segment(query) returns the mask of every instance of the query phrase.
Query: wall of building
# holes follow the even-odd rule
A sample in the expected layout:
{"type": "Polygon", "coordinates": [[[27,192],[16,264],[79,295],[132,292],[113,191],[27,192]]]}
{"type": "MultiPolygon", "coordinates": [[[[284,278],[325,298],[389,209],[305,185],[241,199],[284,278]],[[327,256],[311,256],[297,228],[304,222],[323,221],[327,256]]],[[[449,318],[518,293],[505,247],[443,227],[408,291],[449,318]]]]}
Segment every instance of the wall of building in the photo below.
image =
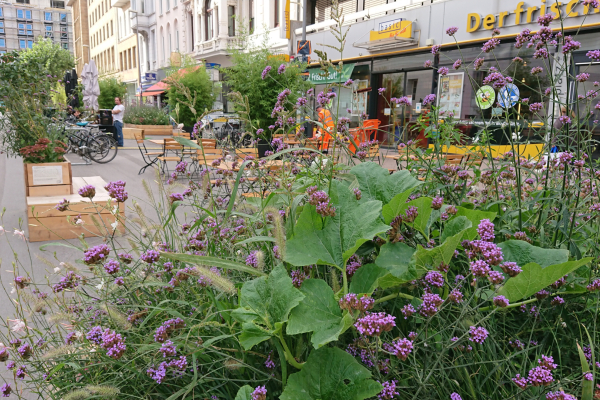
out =
{"type": "Polygon", "coordinates": [[[69,0],[68,6],[71,8],[73,23],[73,34],[74,38],[73,43],[73,52],[75,60],[77,72],[79,76],[85,64],[89,62],[91,53],[90,51],[89,34],[90,23],[88,17],[88,0],[69,0]]]}

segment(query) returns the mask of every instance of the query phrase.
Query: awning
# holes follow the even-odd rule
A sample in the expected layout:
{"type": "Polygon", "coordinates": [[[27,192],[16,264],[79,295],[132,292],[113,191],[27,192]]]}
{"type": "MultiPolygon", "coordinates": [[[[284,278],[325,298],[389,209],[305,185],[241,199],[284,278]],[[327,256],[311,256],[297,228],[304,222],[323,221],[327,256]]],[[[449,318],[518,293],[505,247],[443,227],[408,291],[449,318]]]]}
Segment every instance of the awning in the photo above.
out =
{"type": "Polygon", "coordinates": [[[352,63],[353,64],[344,64],[343,69],[341,74],[337,71],[335,71],[331,66],[329,69],[329,74],[325,77],[323,71],[319,68],[312,68],[308,69],[309,74],[308,81],[314,84],[344,83],[349,79],[356,64],[352,63]]]}
{"type": "MultiPolygon", "coordinates": [[[[143,97],[150,96],[156,96],[163,93],[168,90],[168,86],[167,84],[162,82],[159,82],[143,90],[143,97]]],[[[139,93],[135,95],[139,97],[139,93]]]]}

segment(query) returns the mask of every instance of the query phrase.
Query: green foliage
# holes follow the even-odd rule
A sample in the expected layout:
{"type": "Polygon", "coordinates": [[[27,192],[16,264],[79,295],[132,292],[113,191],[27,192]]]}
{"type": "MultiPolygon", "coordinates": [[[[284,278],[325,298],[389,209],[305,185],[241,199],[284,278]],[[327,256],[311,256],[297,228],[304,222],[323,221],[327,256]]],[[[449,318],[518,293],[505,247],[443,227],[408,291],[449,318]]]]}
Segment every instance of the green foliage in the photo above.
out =
{"type": "Polygon", "coordinates": [[[205,68],[201,67],[188,67],[170,75],[168,79],[171,82],[176,81],[179,85],[171,83],[168,91],[169,105],[173,108],[180,104],[178,113],[171,114],[177,121],[185,126],[193,126],[197,121],[199,114],[196,112],[202,112],[206,109],[211,109],[215,100],[215,95],[212,82],[205,68]],[[191,101],[186,95],[185,88],[191,96],[191,101]]]}
{"type": "Polygon", "coordinates": [[[535,246],[523,241],[517,240],[510,240],[499,244],[499,246],[503,252],[504,260],[507,261],[515,262],[519,265],[524,265],[533,262],[537,263],[543,268],[556,264],[565,263],[569,258],[569,253],[567,250],[559,249],[546,249],[535,246]]]}
{"type": "Polygon", "coordinates": [[[164,111],[154,106],[131,106],[127,107],[125,114],[123,119],[124,123],[140,125],[169,125],[169,117],[164,111]]]}
{"type": "MultiPolygon", "coordinates": [[[[114,99],[117,97],[124,99],[124,97],[127,92],[126,86],[122,83],[116,78],[105,78],[99,80],[100,94],[98,98],[99,109],[113,109],[115,105],[114,99]]],[[[127,115],[127,112],[124,114],[127,115]]]]}
{"type": "MultiPolygon", "coordinates": [[[[416,188],[423,183],[413,177],[408,170],[399,171],[393,174],[389,174],[389,172],[373,162],[365,162],[354,166],[350,171],[357,179],[361,189],[363,201],[374,200],[378,200],[387,205],[391,202],[393,198],[416,188]]],[[[400,204],[398,200],[390,204],[391,208],[396,204],[400,204]]],[[[391,216],[396,210],[389,210],[387,215],[391,216]]],[[[386,217],[386,223],[391,222],[391,218],[386,217]]],[[[397,212],[394,216],[399,214],[397,212]]]]}
{"type": "Polygon", "coordinates": [[[55,43],[50,39],[40,38],[34,42],[32,48],[23,51],[19,58],[27,65],[36,64],[41,64],[44,70],[55,79],[62,79],[65,73],[71,69],[75,68],[75,64],[73,55],[70,51],[63,49],[59,43],[55,43]]]}
{"type": "Polygon", "coordinates": [[[380,392],[383,386],[371,379],[371,373],[357,362],[352,356],[340,349],[324,347],[313,352],[308,359],[305,366],[301,371],[291,375],[288,384],[280,398],[282,400],[336,400],[340,399],[357,400],[363,400],[374,396],[380,392]]]}

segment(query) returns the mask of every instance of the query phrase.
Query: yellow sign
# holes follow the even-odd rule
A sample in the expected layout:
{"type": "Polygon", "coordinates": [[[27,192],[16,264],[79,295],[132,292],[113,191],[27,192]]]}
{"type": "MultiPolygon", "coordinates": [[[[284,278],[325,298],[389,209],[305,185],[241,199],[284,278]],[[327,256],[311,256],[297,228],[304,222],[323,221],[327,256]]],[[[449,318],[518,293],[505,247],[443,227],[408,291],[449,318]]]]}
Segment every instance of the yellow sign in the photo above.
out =
{"type": "Polygon", "coordinates": [[[383,39],[394,37],[412,38],[412,21],[402,20],[395,20],[391,21],[385,22],[379,24],[379,31],[370,31],[370,41],[378,40],[383,39]]]}
{"type": "Polygon", "coordinates": [[[549,13],[553,14],[554,18],[565,17],[574,17],[587,15],[591,13],[600,13],[600,8],[593,8],[588,4],[579,0],[572,0],[564,4],[564,10],[560,10],[564,3],[554,1],[550,4],[546,5],[546,0],[541,0],[541,6],[526,6],[524,1],[519,2],[515,10],[500,12],[496,14],[490,14],[483,17],[477,13],[470,13],[467,17],[467,32],[474,32],[482,28],[486,30],[492,30],[496,28],[501,28],[505,26],[517,25],[536,22],[539,16],[549,13]]]}
{"type": "Polygon", "coordinates": [[[285,7],[285,27],[286,39],[290,39],[291,37],[291,31],[290,10],[290,6],[291,0],[286,0],[285,7]]]}
{"type": "Polygon", "coordinates": [[[286,54],[271,54],[273,55],[268,55],[267,58],[270,59],[278,60],[280,62],[289,62],[290,60],[290,56],[286,54]]]}

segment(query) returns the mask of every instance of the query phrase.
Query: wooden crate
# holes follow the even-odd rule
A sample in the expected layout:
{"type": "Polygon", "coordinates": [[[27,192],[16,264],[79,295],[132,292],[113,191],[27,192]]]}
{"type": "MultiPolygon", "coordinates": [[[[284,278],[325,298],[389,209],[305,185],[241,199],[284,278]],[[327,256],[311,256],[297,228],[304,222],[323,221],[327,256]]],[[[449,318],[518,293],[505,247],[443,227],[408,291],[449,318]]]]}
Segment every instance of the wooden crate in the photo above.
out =
{"type": "MultiPolygon", "coordinates": [[[[73,178],[73,189],[75,193],[84,185],[95,185],[96,193],[93,204],[88,198],[83,198],[77,194],[72,194],[64,196],[40,197],[27,197],[27,212],[29,232],[29,240],[33,242],[76,238],[82,234],[86,237],[106,235],[106,229],[112,231],[111,225],[117,218],[110,212],[117,203],[122,216],[124,212],[124,204],[111,201],[111,209],[108,209],[107,204],[109,197],[108,193],[104,188],[106,182],[100,177],[95,177],[79,177],[73,178]],[[64,199],[70,200],[70,210],[63,212],[56,210],[55,206],[64,199]],[[76,215],[81,215],[83,226],[72,224],[76,215]],[[94,225],[91,215],[100,223],[100,230],[94,225]],[[71,222],[67,221],[67,216],[71,216],[71,222]]],[[[120,223],[116,230],[120,233],[124,233],[124,226],[120,223]]]]}
{"type": "Polygon", "coordinates": [[[123,138],[126,139],[136,139],[136,134],[140,134],[144,139],[144,129],[132,128],[123,128],[123,138]]]}
{"type": "Polygon", "coordinates": [[[32,196],[36,197],[45,196],[49,196],[68,195],[73,193],[72,188],[72,174],[71,163],[68,161],[57,163],[42,163],[38,164],[24,163],[24,173],[26,196],[32,196]],[[60,166],[60,174],[43,174],[44,170],[54,169],[60,166]]]}

